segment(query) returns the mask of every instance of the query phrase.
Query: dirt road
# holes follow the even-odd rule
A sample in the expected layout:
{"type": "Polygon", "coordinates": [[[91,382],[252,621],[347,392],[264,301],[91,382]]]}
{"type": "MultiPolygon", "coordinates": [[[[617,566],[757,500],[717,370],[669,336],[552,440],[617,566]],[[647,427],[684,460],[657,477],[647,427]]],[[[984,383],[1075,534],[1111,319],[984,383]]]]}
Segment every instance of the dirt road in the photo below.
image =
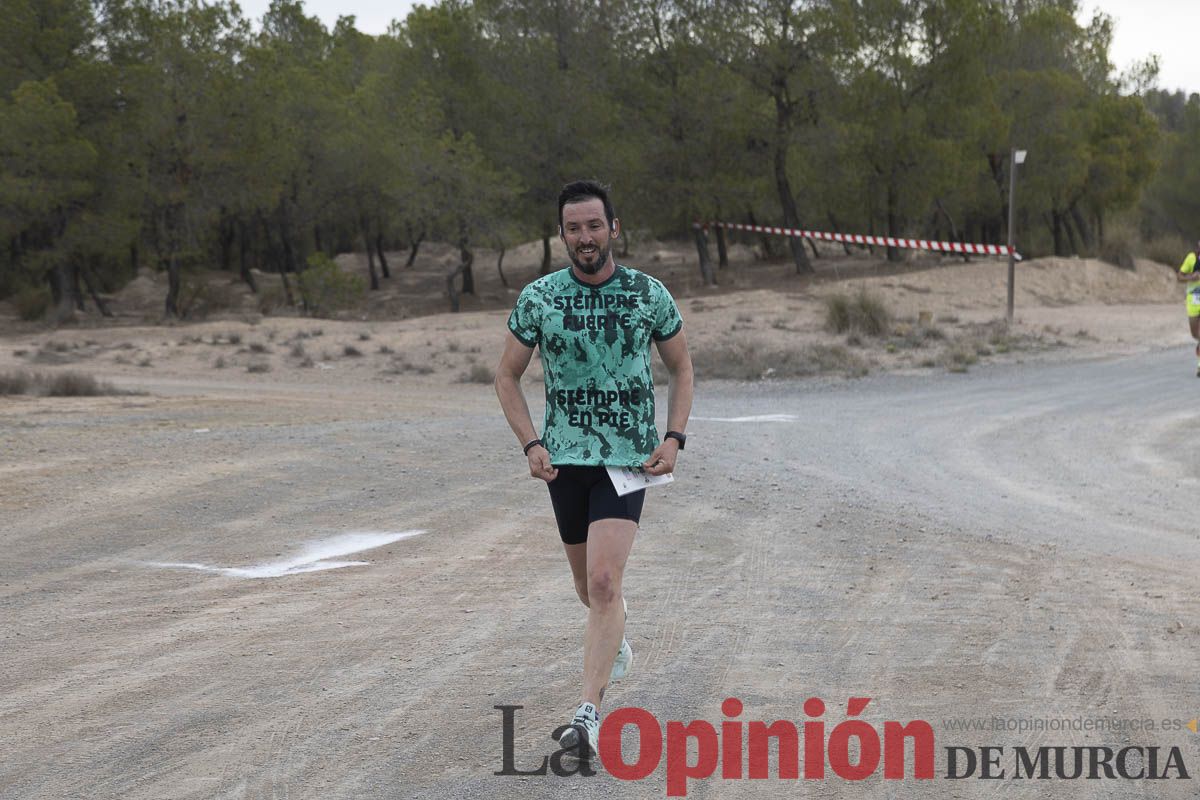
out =
{"type": "MultiPolygon", "coordinates": [[[[529,478],[488,386],[412,390],[399,403],[393,389],[375,386],[312,387],[146,379],[152,397],[0,401],[0,637],[1,798],[251,798],[664,797],[666,764],[645,779],[501,776],[501,705],[517,705],[514,751],[518,767],[529,770],[553,749],[547,733],[574,708],[582,622],[542,486],[529,478]],[[368,563],[327,569],[331,560],[368,563]]],[[[1186,399],[1200,390],[1185,350],[1116,360],[990,367],[964,375],[884,376],[852,381],[701,385],[677,483],[650,498],[626,582],[635,670],[609,693],[606,706],[643,706],[660,720],[722,722],[721,700],[739,697],[745,720],[805,720],[804,700],[823,698],[827,731],[844,719],[847,697],[873,698],[862,718],[881,731],[884,720],[928,720],[937,736],[937,777],[930,781],[842,780],[692,780],[688,797],[1195,797],[1200,736],[1189,731],[950,731],[953,719],[1194,718],[1200,711],[1195,670],[1200,604],[1196,595],[1198,458],[1189,446],[1200,411],[1186,399]],[[1011,780],[1013,746],[1131,745],[1169,747],[1178,746],[1191,780],[1011,780]],[[1004,745],[1004,780],[946,780],[945,747],[1004,745]]]]}

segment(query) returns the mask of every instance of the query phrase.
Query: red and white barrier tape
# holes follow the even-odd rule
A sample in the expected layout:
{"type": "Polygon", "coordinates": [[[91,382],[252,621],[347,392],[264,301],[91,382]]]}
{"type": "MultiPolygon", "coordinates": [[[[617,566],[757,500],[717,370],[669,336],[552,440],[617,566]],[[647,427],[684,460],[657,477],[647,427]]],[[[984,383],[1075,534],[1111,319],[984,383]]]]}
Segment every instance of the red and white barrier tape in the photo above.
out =
{"type": "MultiPolygon", "coordinates": [[[[699,228],[719,227],[733,230],[764,233],[853,244],[885,246],[957,253],[1008,256],[1009,248],[1005,245],[971,244],[941,241],[907,239],[856,234],[847,234],[820,232],[769,226],[717,222],[697,223],[693,226],[699,228]]],[[[1020,253],[1014,253],[1015,260],[1021,260],[1020,253]]]]}

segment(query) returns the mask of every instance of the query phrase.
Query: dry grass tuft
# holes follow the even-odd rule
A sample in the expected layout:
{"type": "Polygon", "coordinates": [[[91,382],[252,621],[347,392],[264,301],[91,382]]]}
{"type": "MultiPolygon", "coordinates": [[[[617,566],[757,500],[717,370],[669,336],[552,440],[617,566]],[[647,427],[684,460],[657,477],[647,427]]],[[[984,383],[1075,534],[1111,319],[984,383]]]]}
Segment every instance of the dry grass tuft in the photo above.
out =
{"type": "Polygon", "coordinates": [[[867,374],[869,366],[865,359],[842,345],[809,344],[795,349],[763,349],[743,339],[710,348],[698,348],[693,361],[697,379],[759,380],[773,378],[795,378],[831,374],[857,377],[867,374]]]}
{"type": "Polygon", "coordinates": [[[889,332],[891,324],[891,315],[883,301],[875,295],[862,288],[852,297],[839,293],[831,295],[825,299],[826,313],[826,328],[833,333],[857,332],[869,336],[883,336],[889,332]]]}
{"type": "Polygon", "coordinates": [[[494,382],[495,376],[491,369],[481,364],[473,364],[467,371],[461,374],[458,380],[462,383],[466,383],[489,384],[494,382]]]}
{"type": "Polygon", "coordinates": [[[435,372],[431,366],[424,364],[417,365],[412,363],[404,356],[394,356],[390,366],[380,371],[380,374],[389,375],[399,375],[411,373],[422,375],[427,375],[435,372]]]}
{"type": "Polygon", "coordinates": [[[73,371],[50,373],[29,372],[22,370],[0,374],[0,395],[31,395],[57,397],[99,396],[127,394],[107,382],[99,381],[89,374],[73,371]]]}

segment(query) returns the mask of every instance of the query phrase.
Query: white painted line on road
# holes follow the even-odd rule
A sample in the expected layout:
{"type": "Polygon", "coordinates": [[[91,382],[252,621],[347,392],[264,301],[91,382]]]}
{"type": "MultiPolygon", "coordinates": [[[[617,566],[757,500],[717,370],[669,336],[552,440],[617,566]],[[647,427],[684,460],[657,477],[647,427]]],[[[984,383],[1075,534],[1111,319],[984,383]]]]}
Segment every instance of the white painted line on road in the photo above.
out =
{"type": "Polygon", "coordinates": [[[400,532],[378,532],[366,531],[346,533],[309,543],[295,556],[281,560],[262,563],[246,567],[224,567],[185,562],[142,562],[149,566],[164,568],[178,568],[217,573],[232,577],[255,578],[267,578],[354,566],[367,565],[366,561],[342,561],[333,559],[361,552],[426,533],[425,529],[400,532]]]}
{"type": "Polygon", "coordinates": [[[689,419],[696,421],[706,421],[740,423],[763,422],[792,422],[797,421],[798,417],[794,415],[786,414],[769,414],[765,415],[726,418],[718,417],[705,417],[693,416],[689,419]]]}

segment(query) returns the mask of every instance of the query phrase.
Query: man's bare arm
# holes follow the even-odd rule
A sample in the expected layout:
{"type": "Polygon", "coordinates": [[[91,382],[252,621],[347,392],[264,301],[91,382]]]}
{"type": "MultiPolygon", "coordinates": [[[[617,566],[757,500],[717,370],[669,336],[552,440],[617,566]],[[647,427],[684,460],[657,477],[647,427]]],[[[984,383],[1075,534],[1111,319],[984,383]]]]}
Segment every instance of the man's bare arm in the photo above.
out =
{"type": "MultiPolygon", "coordinates": [[[[526,399],[520,385],[520,381],[532,357],[533,349],[523,344],[509,331],[496,373],[495,388],[504,414],[520,445],[524,446],[537,437],[526,399]]],[[[557,469],[551,466],[549,452],[542,446],[533,446],[527,453],[531,475],[549,481],[557,477],[557,469]]]]}
{"type": "MultiPolygon", "coordinates": [[[[684,331],[680,330],[674,337],[657,343],[658,350],[670,375],[668,395],[668,413],[667,430],[684,433],[692,406],[694,387],[693,369],[684,331]]],[[[678,442],[674,439],[665,439],[643,465],[648,473],[655,475],[665,474],[673,471],[678,451],[678,442]]]]}

